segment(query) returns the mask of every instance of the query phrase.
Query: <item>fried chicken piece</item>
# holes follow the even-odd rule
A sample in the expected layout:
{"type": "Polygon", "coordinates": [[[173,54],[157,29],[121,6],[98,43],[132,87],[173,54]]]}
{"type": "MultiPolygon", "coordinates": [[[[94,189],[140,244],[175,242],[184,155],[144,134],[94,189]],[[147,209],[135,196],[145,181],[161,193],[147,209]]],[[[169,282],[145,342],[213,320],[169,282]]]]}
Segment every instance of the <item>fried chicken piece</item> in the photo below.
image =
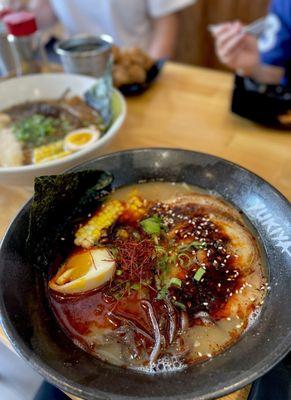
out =
{"type": "Polygon", "coordinates": [[[117,87],[127,84],[144,83],[146,80],[148,70],[153,66],[154,60],[145,53],[142,49],[135,47],[129,48],[122,50],[116,46],[113,46],[113,60],[114,58],[113,77],[114,85],[117,87]]]}
{"type": "Polygon", "coordinates": [[[128,68],[129,82],[132,83],[144,83],[146,79],[146,72],[141,66],[137,65],[132,65],[128,68]]]}
{"type": "Polygon", "coordinates": [[[129,75],[126,68],[122,65],[118,65],[118,64],[113,66],[112,75],[113,73],[113,80],[114,86],[119,87],[123,85],[128,84],[129,80],[130,80],[129,75]]]}

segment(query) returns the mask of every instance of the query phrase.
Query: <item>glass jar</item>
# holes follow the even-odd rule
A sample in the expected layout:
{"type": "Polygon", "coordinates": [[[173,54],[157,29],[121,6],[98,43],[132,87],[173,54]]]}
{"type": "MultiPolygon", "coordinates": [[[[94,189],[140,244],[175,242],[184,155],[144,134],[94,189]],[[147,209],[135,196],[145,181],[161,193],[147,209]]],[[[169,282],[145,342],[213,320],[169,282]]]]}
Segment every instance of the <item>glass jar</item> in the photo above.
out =
{"type": "Polygon", "coordinates": [[[16,68],[15,61],[12,49],[7,37],[6,28],[3,20],[5,16],[13,11],[8,7],[4,7],[3,4],[0,8],[0,77],[6,77],[4,78],[12,77],[16,75],[16,68]]]}
{"type": "Polygon", "coordinates": [[[9,14],[10,15],[5,16],[4,21],[8,35],[8,40],[11,46],[15,60],[16,68],[16,73],[18,76],[27,74],[40,73],[47,62],[45,51],[41,42],[41,36],[37,29],[36,19],[33,13],[23,11],[9,14]]]}

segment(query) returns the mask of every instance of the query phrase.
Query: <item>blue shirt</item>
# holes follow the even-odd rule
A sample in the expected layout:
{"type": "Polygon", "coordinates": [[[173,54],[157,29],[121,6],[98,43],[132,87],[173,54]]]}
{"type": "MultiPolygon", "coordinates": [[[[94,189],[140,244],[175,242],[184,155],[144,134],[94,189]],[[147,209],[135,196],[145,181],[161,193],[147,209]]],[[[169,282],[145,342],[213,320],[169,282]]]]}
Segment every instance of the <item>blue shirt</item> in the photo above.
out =
{"type": "Polygon", "coordinates": [[[291,0],[273,0],[270,8],[270,12],[267,18],[266,29],[259,41],[259,46],[261,54],[261,59],[263,63],[276,66],[282,67],[285,69],[286,73],[285,83],[291,84],[291,0]]]}

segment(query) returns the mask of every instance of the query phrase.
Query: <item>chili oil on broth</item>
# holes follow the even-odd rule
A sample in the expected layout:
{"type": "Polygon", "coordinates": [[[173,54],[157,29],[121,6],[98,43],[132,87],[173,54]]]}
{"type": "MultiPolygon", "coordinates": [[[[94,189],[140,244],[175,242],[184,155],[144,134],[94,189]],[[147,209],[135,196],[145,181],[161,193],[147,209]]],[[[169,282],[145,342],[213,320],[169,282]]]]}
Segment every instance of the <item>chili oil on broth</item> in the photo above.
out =
{"type": "Polygon", "coordinates": [[[176,184],[165,182],[150,182],[120,188],[113,192],[105,202],[117,202],[130,203],[134,211],[140,211],[131,199],[137,196],[145,210],[134,220],[128,210],[124,211],[96,244],[86,250],[77,245],[72,256],[84,256],[88,264],[88,251],[105,247],[115,249],[111,256],[115,261],[115,269],[108,282],[101,282],[101,286],[78,293],[64,293],[60,290],[49,290],[50,303],[60,325],[73,342],[94,356],[112,364],[152,373],[181,369],[191,364],[210,359],[235,343],[247,329],[249,325],[257,316],[263,303],[267,288],[266,275],[259,244],[238,212],[232,207],[200,189],[186,184],[176,184]],[[165,258],[164,247],[169,260],[172,251],[162,239],[147,234],[141,229],[140,222],[159,215],[169,225],[163,235],[182,250],[174,265],[169,266],[165,277],[161,269],[165,267],[161,261],[165,258]],[[146,258],[151,256],[154,260],[150,266],[134,256],[144,269],[139,281],[131,280],[129,272],[124,267],[128,254],[134,248],[146,258]],[[131,242],[126,238],[116,239],[117,232],[126,236],[136,231],[140,235],[131,242]],[[120,293],[116,282],[122,281],[122,277],[130,282],[120,283],[120,293]],[[158,279],[152,277],[158,268],[158,279]],[[188,221],[193,229],[189,230],[188,221]],[[210,246],[213,241],[216,247],[210,246]]]}

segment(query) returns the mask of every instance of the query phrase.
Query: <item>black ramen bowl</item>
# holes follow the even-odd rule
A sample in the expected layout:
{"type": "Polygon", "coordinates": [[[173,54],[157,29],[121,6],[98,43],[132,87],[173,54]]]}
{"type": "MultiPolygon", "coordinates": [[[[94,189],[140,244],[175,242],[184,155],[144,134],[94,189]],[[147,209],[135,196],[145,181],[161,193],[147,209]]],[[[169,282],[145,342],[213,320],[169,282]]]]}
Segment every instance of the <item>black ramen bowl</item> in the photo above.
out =
{"type": "Polygon", "coordinates": [[[30,201],[25,205],[11,225],[3,241],[0,256],[0,310],[5,331],[16,351],[47,380],[61,389],[85,399],[110,399],[114,400],[145,399],[159,400],[164,399],[197,399],[202,400],[215,398],[236,390],[253,381],[268,371],[286,355],[291,345],[291,314],[290,310],[291,298],[291,221],[290,204],[278,191],[256,175],[232,163],[210,155],[183,150],[161,149],[141,149],[107,155],[77,167],[76,170],[95,169],[103,169],[114,173],[114,187],[135,183],[141,180],[160,180],[189,183],[218,194],[242,211],[256,230],[265,251],[270,285],[271,289],[268,294],[258,319],[243,335],[237,343],[209,361],[195,365],[181,371],[151,375],[124,369],[101,362],[74,345],[61,331],[48,306],[45,290],[36,284],[37,274],[25,258],[25,240],[27,235],[30,201]]]}

